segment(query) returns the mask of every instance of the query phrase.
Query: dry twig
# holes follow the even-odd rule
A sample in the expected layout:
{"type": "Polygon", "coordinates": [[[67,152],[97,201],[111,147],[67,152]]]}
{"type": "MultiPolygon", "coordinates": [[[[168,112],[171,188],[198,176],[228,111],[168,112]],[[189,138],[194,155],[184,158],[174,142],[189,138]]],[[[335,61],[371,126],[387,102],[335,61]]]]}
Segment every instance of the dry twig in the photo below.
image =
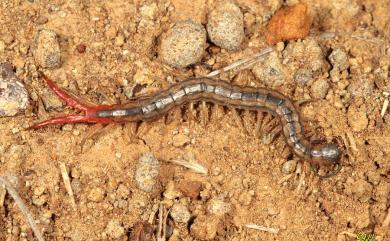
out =
{"type": "Polygon", "coordinates": [[[385,97],[383,105],[381,111],[381,117],[383,118],[388,108],[390,100],[390,93],[388,92],[383,92],[384,97],[385,97]]]}
{"type": "Polygon", "coordinates": [[[222,73],[236,68],[245,64],[246,66],[247,67],[252,64],[253,64],[259,60],[265,55],[273,51],[273,49],[272,47],[268,47],[259,52],[248,57],[237,61],[225,67],[211,72],[204,77],[213,77],[218,75],[222,73]]]}
{"type": "Polygon", "coordinates": [[[24,203],[23,201],[16,190],[8,180],[9,179],[5,176],[1,175],[0,178],[0,184],[5,186],[5,187],[7,191],[11,196],[14,200],[16,204],[19,208],[22,213],[27,220],[38,241],[44,241],[43,235],[37,226],[33,217],[31,213],[24,203]]]}
{"type": "Polygon", "coordinates": [[[279,229],[275,228],[273,228],[261,226],[254,224],[247,224],[243,226],[247,227],[246,228],[259,230],[262,231],[271,233],[276,234],[279,232],[279,229]]]}
{"type": "Polygon", "coordinates": [[[62,177],[63,178],[64,184],[69,196],[70,196],[70,200],[73,207],[74,208],[76,209],[76,205],[72,188],[70,182],[69,177],[65,164],[62,162],[60,162],[60,165],[59,165],[62,177]]]}
{"type": "Polygon", "coordinates": [[[183,166],[190,169],[195,172],[198,173],[206,175],[208,174],[208,169],[204,166],[198,163],[194,162],[190,162],[183,159],[172,159],[167,161],[181,166],[183,166]]]}

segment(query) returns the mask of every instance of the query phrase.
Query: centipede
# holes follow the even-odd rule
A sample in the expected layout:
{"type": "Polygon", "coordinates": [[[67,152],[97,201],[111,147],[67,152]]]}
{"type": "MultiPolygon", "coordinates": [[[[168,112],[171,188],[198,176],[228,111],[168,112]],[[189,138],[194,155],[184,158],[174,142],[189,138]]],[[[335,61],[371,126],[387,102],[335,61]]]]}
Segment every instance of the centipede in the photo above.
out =
{"type": "Polygon", "coordinates": [[[339,145],[333,142],[321,144],[311,144],[305,136],[303,125],[298,109],[291,99],[279,92],[268,88],[242,87],[243,86],[233,85],[227,82],[204,77],[198,78],[192,78],[173,84],[167,88],[149,96],[137,97],[124,104],[104,105],[97,105],[84,103],[58,86],[49,78],[41,72],[40,75],[45,81],[51,90],[61,99],[65,101],[67,105],[85,113],[83,114],[71,114],[52,118],[33,125],[28,129],[37,129],[56,124],[79,123],[99,123],[103,124],[132,122],[153,120],[165,115],[174,108],[189,103],[203,101],[219,105],[233,108],[264,112],[267,112],[278,118],[282,128],[282,133],[287,144],[290,148],[298,157],[308,161],[317,165],[339,165],[341,154],[341,149],[339,145]]]}

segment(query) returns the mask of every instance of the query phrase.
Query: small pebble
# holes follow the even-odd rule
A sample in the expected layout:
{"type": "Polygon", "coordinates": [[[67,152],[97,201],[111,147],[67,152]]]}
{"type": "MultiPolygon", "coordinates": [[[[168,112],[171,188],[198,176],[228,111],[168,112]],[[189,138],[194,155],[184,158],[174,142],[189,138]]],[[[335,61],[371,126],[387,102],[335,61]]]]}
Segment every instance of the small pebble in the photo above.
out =
{"type": "Polygon", "coordinates": [[[82,44],[78,44],[76,47],[77,52],[81,54],[86,52],[86,45],[82,44]]]}
{"type": "Polygon", "coordinates": [[[88,195],[88,200],[95,202],[99,202],[103,201],[104,197],[105,197],[105,193],[103,189],[98,187],[92,189],[91,190],[88,195]]]}
{"type": "Polygon", "coordinates": [[[37,206],[43,206],[47,201],[47,197],[46,195],[42,195],[38,197],[32,197],[32,203],[37,206]]]}
{"type": "Polygon", "coordinates": [[[336,203],[333,201],[327,200],[329,199],[325,199],[321,201],[321,207],[327,215],[329,215],[333,213],[334,213],[334,212],[336,208],[336,203]]]}
{"type": "Polygon", "coordinates": [[[125,230],[124,228],[118,220],[110,220],[107,225],[105,231],[108,235],[110,237],[114,239],[118,239],[124,235],[125,234],[125,230]]]}
{"type": "Polygon", "coordinates": [[[71,182],[71,186],[74,193],[76,195],[80,194],[82,190],[82,185],[79,179],[77,178],[73,178],[71,182]]]}
{"type": "Polygon", "coordinates": [[[173,146],[177,147],[181,147],[189,143],[190,142],[190,138],[186,135],[182,133],[178,133],[177,135],[173,136],[172,140],[173,144],[173,146]]]}
{"type": "Polygon", "coordinates": [[[180,223],[188,223],[191,217],[191,213],[189,211],[187,206],[181,203],[175,203],[172,207],[170,213],[170,214],[175,222],[180,223]]]}
{"type": "Polygon", "coordinates": [[[169,181],[166,187],[166,189],[163,194],[164,197],[169,200],[173,200],[181,197],[182,195],[178,189],[177,189],[174,181],[169,181]]]}
{"type": "MultiPolygon", "coordinates": [[[[312,38],[308,38],[302,41],[291,42],[287,45],[283,52],[283,64],[285,64],[289,67],[291,72],[295,72],[297,76],[304,74],[299,72],[300,69],[306,69],[305,71],[307,76],[306,78],[316,74],[320,74],[322,69],[326,69],[327,65],[325,59],[322,49],[318,42],[312,38]]],[[[306,80],[309,81],[310,79],[306,80]]]]}
{"type": "Polygon", "coordinates": [[[118,197],[126,199],[129,196],[130,192],[129,188],[124,185],[125,184],[120,184],[117,189],[116,193],[118,197]]]}
{"type": "Polygon", "coordinates": [[[242,193],[241,193],[238,198],[239,203],[242,205],[247,206],[251,204],[254,194],[254,193],[250,191],[246,191],[242,193]]]}
{"type": "MultiPolygon", "coordinates": [[[[133,81],[137,84],[141,86],[144,85],[151,85],[154,81],[152,77],[151,79],[151,74],[148,69],[143,69],[141,70],[137,70],[137,71],[133,77],[133,81]]],[[[135,91],[133,90],[133,92],[137,92],[135,91]]]]}
{"type": "Polygon", "coordinates": [[[33,190],[33,194],[36,196],[41,196],[45,191],[45,187],[41,185],[37,187],[33,190]]]}
{"type": "Polygon", "coordinates": [[[268,87],[274,87],[281,86],[285,81],[286,77],[284,73],[283,67],[277,55],[277,53],[273,52],[268,55],[264,61],[260,62],[259,62],[253,67],[252,71],[256,77],[258,79],[265,83],[268,87]]]}
{"type": "Polygon", "coordinates": [[[218,46],[224,48],[228,50],[237,50],[240,46],[245,36],[244,31],[244,26],[243,15],[239,7],[234,3],[230,1],[220,1],[216,6],[211,12],[208,17],[207,31],[211,41],[218,46]]]}
{"type": "Polygon", "coordinates": [[[362,131],[366,128],[368,124],[368,120],[366,112],[357,110],[356,108],[352,107],[351,106],[348,110],[347,114],[348,122],[351,127],[353,131],[358,132],[362,131]]]}
{"type": "Polygon", "coordinates": [[[289,174],[294,172],[296,168],[297,164],[297,161],[295,160],[289,160],[285,162],[284,162],[282,166],[282,172],[285,174],[289,174]]]}
{"type": "Polygon", "coordinates": [[[310,90],[311,92],[311,96],[315,99],[319,99],[317,100],[324,99],[326,95],[328,92],[330,86],[328,81],[325,79],[317,79],[311,86],[310,90]]]}
{"type": "Polygon", "coordinates": [[[192,198],[197,198],[200,194],[201,189],[202,187],[202,183],[198,181],[191,181],[183,180],[179,183],[178,187],[179,191],[181,191],[184,196],[192,198]]]}
{"type": "Polygon", "coordinates": [[[210,214],[213,214],[218,216],[222,216],[229,212],[231,209],[231,205],[223,200],[219,198],[212,198],[207,204],[207,209],[210,214]]]}
{"type": "Polygon", "coordinates": [[[51,30],[43,29],[38,34],[36,38],[36,47],[34,51],[34,56],[36,61],[41,67],[46,68],[56,68],[60,67],[61,63],[61,56],[60,47],[57,36],[55,32],[51,30]]]}
{"type": "Polygon", "coordinates": [[[14,73],[11,65],[5,63],[0,65],[0,117],[9,116],[14,116],[21,112],[25,111],[27,107],[28,103],[28,93],[24,86],[14,73]]]}
{"type": "Polygon", "coordinates": [[[338,48],[333,50],[329,57],[330,62],[334,68],[337,67],[339,71],[343,71],[347,69],[349,66],[348,56],[346,52],[345,52],[341,49],[338,48]]]}
{"type": "Polygon", "coordinates": [[[309,81],[313,79],[313,71],[310,69],[306,68],[302,68],[297,70],[294,76],[294,80],[301,86],[305,86],[309,81]]]}
{"type": "Polygon", "coordinates": [[[156,3],[154,2],[148,5],[146,4],[140,7],[140,13],[142,17],[142,18],[153,19],[155,18],[157,13],[158,13],[158,7],[156,3]]]}
{"type": "Polygon", "coordinates": [[[50,90],[45,88],[41,94],[42,101],[46,111],[50,111],[52,110],[61,108],[63,106],[63,102],[50,90]]]}
{"type": "MultiPolygon", "coordinates": [[[[331,71],[330,70],[330,75],[333,82],[338,82],[343,76],[342,77],[342,72],[346,70],[349,66],[349,62],[347,53],[340,49],[334,49],[328,58],[333,67],[331,71]]],[[[345,75],[344,78],[346,77],[345,75]]]]}
{"type": "Polygon", "coordinates": [[[366,97],[371,95],[374,89],[374,81],[366,76],[364,75],[351,80],[351,82],[347,89],[349,93],[351,93],[352,96],[359,97],[366,97]]]}
{"type": "Polygon", "coordinates": [[[190,231],[193,236],[198,239],[203,240],[211,240],[215,238],[217,233],[218,227],[220,223],[220,219],[217,216],[213,215],[199,215],[194,221],[194,222],[191,226],[190,231]]]}
{"type": "Polygon", "coordinates": [[[272,45],[281,41],[290,40],[302,39],[306,37],[309,33],[310,27],[312,23],[312,19],[308,12],[307,5],[301,3],[291,6],[285,7],[277,11],[270,21],[267,27],[266,38],[268,43],[272,45]]]}
{"type": "Polygon", "coordinates": [[[125,36],[124,38],[123,34],[118,34],[116,38],[115,39],[115,46],[120,47],[124,45],[125,41],[125,36]]]}
{"type": "Polygon", "coordinates": [[[161,44],[159,54],[162,60],[167,64],[173,67],[182,68],[200,61],[204,53],[204,50],[206,46],[206,31],[202,25],[189,20],[176,23],[174,27],[169,30],[163,36],[161,40],[161,44]]]}
{"type": "Polygon", "coordinates": [[[157,159],[150,153],[145,153],[140,157],[136,168],[135,175],[135,179],[137,187],[141,190],[147,192],[151,192],[153,188],[157,181],[157,177],[159,173],[160,165],[157,159]]]}
{"type": "Polygon", "coordinates": [[[14,42],[14,38],[11,34],[7,33],[5,33],[1,35],[1,39],[3,40],[6,45],[9,45],[13,43],[14,42]]]}

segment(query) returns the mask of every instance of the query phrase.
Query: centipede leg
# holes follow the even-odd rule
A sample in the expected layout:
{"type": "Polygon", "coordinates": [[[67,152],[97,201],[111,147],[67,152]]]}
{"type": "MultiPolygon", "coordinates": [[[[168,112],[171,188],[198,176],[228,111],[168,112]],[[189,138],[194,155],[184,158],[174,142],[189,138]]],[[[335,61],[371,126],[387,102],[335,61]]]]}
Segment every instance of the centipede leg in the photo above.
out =
{"type": "Polygon", "coordinates": [[[230,108],[231,112],[232,112],[233,118],[236,124],[239,128],[244,134],[248,134],[243,124],[243,121],[238,112],[235,108],[230,108]]]}
{"type": "Polygon", "coordinates": [[[200,114],[201,118],[200,116],[202,126],[206,126],[209,120],[209,109],[206,102],[204,101],[201,102],[200,110],[200,114]]]}
{"type": "Polygon", "coordinates": [[[263,113],[259,111],[257,111],[256,117],[256,121],[254,131],[254,136],[260,136],[261,132],[262,123],[263,119],[263,113]]]}
{"type": "MultiPolygon", "coordinates": [[[[104,128],[105,128],[102,124],[99,124],[92,126],[87,132],[82,139],[80,143],[81,149],[81,151],[83,151],[86,149],[84,148],[87,141],[87,140],[91,139],[95,139],[101,134],[102,134],[104,128]]],[[[90,145],[91,146],[94,144],[90,145]]]]}
{"type": "Polygon", "coordinates": [[[263,136],[262,141],[265,144],[269,144],[273,142],[278,134],[280,134],[282,130],[282,127],[280,126],[275,127],[274,129],[263,136]]]}
{"type": "Polygon", "coordinates": [[[192,101],[189,105],[189,108],[187,113],[188,115],[188,120],[191,127],[194,123],[196,119],[196,111],[194,107],[194,103],[192,101]]]}
{"type": "Polygon", "coordinates": [[[299,100],[294,102],[294,103],[296,106],[300,106],[305,105],[309,103],[319,101],[316,99],[302,99],[304,100],[299,100]]]}
{"type": "Polygon", "coordinates": [[[217,104],[214,104],[212,111],[212,118],[214,122],[219,123],[220,123],[221,116],[221,112],[222,112],[221,108],[223,108],[223,107],[217,104]]]}
{"type": "Polygon", "coordinates": [[[251,133],[253,136],[253,132],[250,132],[250,130],[252,130],[254,126],[254,119],[252,114],[254,114],[251,111],[246,109],[245,111],[244,109],[243,119],[242,117],[244,126],[245,130],[246,128],[246,133],[251,133]]]}
{"type": "Polygon", "coordinates": [[[269,132],[278,125],[279,121],[277,118],[273,118],[273,116],[269,114],[268,114],[265,119],[263,123],[262,129],[266,132],[269,132]]]}

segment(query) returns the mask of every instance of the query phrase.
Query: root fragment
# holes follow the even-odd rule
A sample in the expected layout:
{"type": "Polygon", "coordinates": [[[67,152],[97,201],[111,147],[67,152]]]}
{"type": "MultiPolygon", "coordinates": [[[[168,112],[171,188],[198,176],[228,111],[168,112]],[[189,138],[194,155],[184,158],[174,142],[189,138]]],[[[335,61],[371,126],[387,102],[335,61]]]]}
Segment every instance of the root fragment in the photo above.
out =
{"type": "Polygon", "coordinates": [[[29,224],[34,234],[38,241],[44,241],[43,235],[42,234],[35,221],[31,213],[27,207],[24,203],[17,191],[8,180],[7,176],[0,175],[0,185],[6,186],[5,187],[7,191],[14,200],[16,204],[29,224]]]}

